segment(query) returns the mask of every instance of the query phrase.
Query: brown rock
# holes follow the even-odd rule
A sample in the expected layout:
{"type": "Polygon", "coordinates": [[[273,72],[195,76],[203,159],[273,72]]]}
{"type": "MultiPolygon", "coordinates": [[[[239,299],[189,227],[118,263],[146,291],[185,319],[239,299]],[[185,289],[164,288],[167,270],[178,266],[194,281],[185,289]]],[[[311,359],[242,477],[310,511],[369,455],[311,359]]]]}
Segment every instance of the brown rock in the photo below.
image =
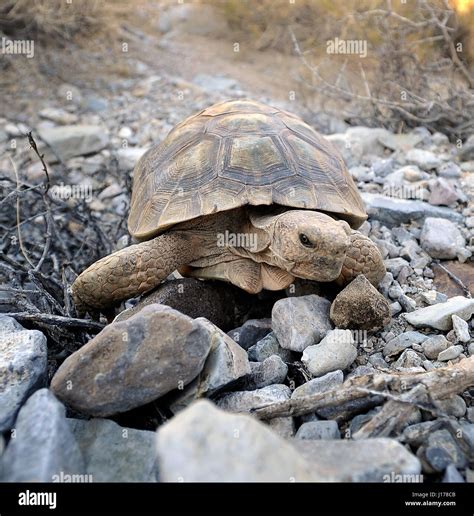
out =
{"type": "Polygon", "coordinates": [[[330,318],[337,328],[343,328],[369,330],[375,330],[385,327],[390,321],[390,308],[389,304],[382,294],[368,281],[364,275],[359,275],[336,296],[331,306],[330,313],[330,318]]]}
{"type": "Polygon", "coordinates": [[[80,412],[96,416],[106,416],[126,411],[150,402],[173,390],[189,384],[201,371],[211,347],[211,334],[204,325],[175,310],[163,305],[153,304],[147,306],[125,321],[112,323],[84,346],[65,360],[54,376],[50,387],[58,398],[80,412]]]}

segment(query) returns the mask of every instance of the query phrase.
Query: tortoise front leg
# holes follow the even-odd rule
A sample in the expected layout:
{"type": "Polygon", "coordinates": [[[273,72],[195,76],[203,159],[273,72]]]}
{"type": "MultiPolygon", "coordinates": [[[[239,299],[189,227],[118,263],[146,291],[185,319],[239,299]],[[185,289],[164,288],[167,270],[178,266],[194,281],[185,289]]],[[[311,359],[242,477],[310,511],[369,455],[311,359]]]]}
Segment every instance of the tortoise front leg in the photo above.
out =
{"type": "Polygon", "coordinates": [[[173,271],[196,258],[196,242],[188,235],[175,232],[161,235],[151,240],[130,246],[103,258],[94,263],[77,277],[72,286],[72,296],[78,312],[89,312],[100,311],[104,312],[121,301],[148,291],[155,287],[173,271]]]}
{"type": "Polygon", "coordinates": [[[381,253],[375,244],[367,237],[357,231],[352,231],[350,236],[351,242],[346,254],[346,258],[343,264],[342,270],[340,275],[336,281],[339,285],[345,285],[351,282],[358,274],[363,274],[374,286],[378,287],[386,272],[386,270],[381,253]]]}

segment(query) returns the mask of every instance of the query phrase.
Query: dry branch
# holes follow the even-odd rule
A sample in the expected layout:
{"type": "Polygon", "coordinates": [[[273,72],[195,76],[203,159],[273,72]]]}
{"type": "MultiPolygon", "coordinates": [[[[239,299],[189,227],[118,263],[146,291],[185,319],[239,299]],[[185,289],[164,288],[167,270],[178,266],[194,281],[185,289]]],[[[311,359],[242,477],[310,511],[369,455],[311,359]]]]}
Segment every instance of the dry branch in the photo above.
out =
{"type": "MultiPolygon", "coordinates": [[[[390,407],[395,403],[423,404],[423,408],[437,410],[433,401],[446,398],[463,392],[470,387],[474,386],[474,356],[465,359],[455,364],[424,373],[380,373],[352,378],[344,382],[340,387],[321,393],[292,399],[251,410],[251,413],[261,419],[271,419],[276,417],[293,416],[298,416],[314,412],[323,408],[333,407],[378,393],[382,395],[396,395],[401,397],[396,401],[392,400],[386,404],[390,407]],[[426,399],[421,394],[423,388],[426,392],[426,399]]],[[[388,408],[381,418],[385,417],[389,410],[388,408]]]]}

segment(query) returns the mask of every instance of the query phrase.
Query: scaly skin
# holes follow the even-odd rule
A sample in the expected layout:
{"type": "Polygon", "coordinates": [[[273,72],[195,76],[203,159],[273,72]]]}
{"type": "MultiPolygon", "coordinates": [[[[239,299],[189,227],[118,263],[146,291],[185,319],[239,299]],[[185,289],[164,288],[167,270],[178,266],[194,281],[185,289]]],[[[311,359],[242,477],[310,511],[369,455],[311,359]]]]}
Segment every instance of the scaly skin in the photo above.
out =
{"type": "Polygon", "coordinates": [[[376,288],[385,275],[386,271],[382,256],[376,245],[367,237],[356,231],[352,231],[350,236],[351,242],[346,254],[346,258],[343,264],[341,274],[336,281],[339,285],[345,285],[351,282],[357,275],[363,274],[376,288]]]}
{"type": "Polygon", "coordinates": [[[147,292],[155,287],[172,272],[182,265],[190,262],[196,257],[195,240],[185,233],[177,232],[171,232],[159,236],[151,240],[130,246],[105,257],[96,262],[78,276],[72,286],[72,296],[78,312],[93,311],[103,311],[125,299],[147,292]]]}

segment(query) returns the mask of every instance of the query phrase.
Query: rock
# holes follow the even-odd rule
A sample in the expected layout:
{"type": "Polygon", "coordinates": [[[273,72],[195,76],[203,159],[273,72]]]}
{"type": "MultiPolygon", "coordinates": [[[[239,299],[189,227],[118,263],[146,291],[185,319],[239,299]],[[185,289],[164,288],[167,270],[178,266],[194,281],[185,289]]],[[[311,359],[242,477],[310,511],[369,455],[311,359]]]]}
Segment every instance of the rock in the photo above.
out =
{"type": "Polygon", "coordinates": [[[469,407],[468,409],[467,407],[466,416],[467,420],[471,423],[474,423],[474,407],[469,407]]]}
{"type": "Polygon", "coordinates": [[[278,355],[285,362],[292,362],[292,356],[291,351],[284,349],[280,346],[275,334],[271,332],[253,346],[248,349],[248,360],[260,362],[273,355],[278,355]]]}
{"type": "Polygon", "coordinates": [[[438,361],[445,361],[452,360],[458,357],[464,350],[462,345],[454,345],[456,346],[451,346],[444,350],[440,352],[437,358],[438,361]]]}
{"type": "Polygon", "coordinates": [[[40,111],[39,114],[40,117],[45,119],[50,120],[59,124],[74,124],[78,122],[78,117],[76,114],[70,113],[62,109],[52,108],[45,108],[40,111]]]}
{"type": "Polygon", "coordinates": [[[466,412],[467,407],[465,402],[461,396],[457,395],[454,395],[449,398],[443,399],[438,399],[436,402],[437,406],[441,411],[449,416],[453,416],[459,418],[464,416],[466,412]]]}
{"type": "Polygon", "coordinates": [[[372,164],[372,168],[373,172],[376,177],[386,177],[393,172],[394,161],[391,157],[387,159],[376,159],[372,164]]]}
{"type": "Polygon", "coordinates": [[[448,348],[449,343],[444,335],[435,335],[425,340],[422,344],[423,352],[428,359],[432,360],[436,360],[439,354],[448,348]]]}
{"type": "Polygon", "coordinates": [[[395,258],[384,260],[384,264],[388,272],[389,272],[396,278],[399,274],[402,269],[402,268],[410,266],[409,265],[409,261],[408,263],[405,259],[398,257],[396,258],[395,258]]]}
{"type": "Polygon", "coordinates": [[[249,319],[239,328],[233,330],[228,333],[240,346],[246,350],[255,344],[271,332],[272,328],[272,324],[270,319],[249,319]]]}
{"type": "Polygon", "coordinates": [[[109,104],[107,99],[99,97],[93,96],[89,96],[84,99],[83,106],[83,110],[88,111],[95,113],[99,113],[104,111],[108,109],[109,104]]]}
{"type": "Polygon", "coordinates": [[[442,481],[444,483],[459,483],[464,482],[464,478],[462,476],[458,471],[455,466],[451,463],[446,467],[442,481]]]}
{"type": "Polygon", "coordinates": [[[318,439],[325,440],[340,439],[340,434],[337,422],[335,421],[315,421],[311,422],[306,422],[301,425],[297,432],[295,437],[299,439],[318,439]]]}
{"type": "Polygon", "coordinates": [[[350,167],[349,172],[353,179],[357,182],[366,182],[370,181],[371,177],[371,175],[369,167],[363,166],[350,167]]]}
{"type": "Polygon", "coordinates": [[[412,132],[413,133],[402,134],[404,133],[397,134],[391,133],[387,133],[379,137],[379,141],[386,147],[394,151],[401,151],[405,152],[411,149],[423,141],[423,136],[412,132]]]}
{"type": "Polygon", "coordinates": [[[291,444],[277,435],[262,423],[250,416],[230,414],[218,409],[208,401],[197,401],[158,429],[156,451],[159,462],[160,480],[164,482],[241,482],[312,481],[323,480],[324,476],[313,472],[311,466],[295,449],[291,444]]]}
{"type": "Polygon", "coordinates": [[[422,367],[423,359],[419,354],[412,350],[408,349],[403,352],[399,358],[393,365],[394,368],[397,369],[422,367]]]}
{"type": "Polygon", "coordinates": [[[141,147],[128,147],[126,148],[122,148],[117,151],[117,155],[119,170],[123,172],[129,172],[133,170],[135,166],[148,149],[141,147]]]}
{"type": "Polygon", "coordinates": [[[460,178],[462,173],[461,169],[455,162],[450,161],[445,163],[444,163],[438,168],[437,172],[438,176],[446,178],[455,179],[460,178]]]}
{"type": "Polygon", "coordinates": [[[141,297],[140,301],[133,307],[123,311],[115,318],[116,322],[125,320],[137,313],[145,306],[156,303],[167,305],[192,318],[204,317],[226,332],[238,325],[250,307],[252,301],[250,296],[239,288],[216,281],[202,281],[192,278],[183,278],[170,281],[166,281],[153,291],[141,297]]]}
{"type": "Polygon", "coordinates": [[[40,331],[24,329],[17,321],[10,317],[0,315],[0,433],[12,428],[17,414],[25,400],[36,390],[45,384],[47,377],[47,347],[46,338],[40,331]]]}
{"type": "Polygon", "coordinates": [[[284,401],[289,399],[291,395],[290,389],[286,385],[278,384],[265,387],[252,391],[239,391],[227,393],[220,397],[216,402],[217,406],[227,411],[234,412],[248,412],[252,409],[260,408],[268,404],[284,401]]]}
{"type": "Polygon", "coordinates": [[[428,202],[433,205],[442,205],[449,206],[455,203],[459,199],[459,195],[453,185],[444,178],[438,178],[430,183],[430,195],[428,199],[428,202]]]}
{"type": "Polygon", "coordinates": [[[468,343],[470,340],[469,326],[467,322],[456,315],[453,315],[452,318],[453,328],[457,337],[458,342],[468,343]]]}
{"type": "MultiPolygon", "coordinates": [[[[189,405],[195,398],[209,396],[238,379],[244,377],[251,372],[250,364],[248,360],[247,353],[235,342],[219,328],[204,318],[199,318],[195,320],[208,329],[211,336],[211,348],[203,368],[195,380],[185,387],[183,391],[178,391],[170,405],[170,409],[175,413],[189,405]]],[[[268,368],[264,371],[268,373],[268,368]]]]}
{"type": "Polygon", "coordinates": [[[434,206],[424,201],[399,199],[365,192],[361,194],[366,207],[367,211],[370,218],[375,219],[390,227],[396,226],[413,221],[422,221],[429,217],[433,217],[444,218],[456,222],[462,222],[462,215],[454,210],[447,208],[434,206]]]}
{"type": "Polygon", "coordinates": [[[427,217],[424,223],[420,238],[421,247],[433,258],[444,259],[451,259],[456,258],[460,249],[464,247],[465,241],[456,225],[446,219],[427,217]]]}
{"type": "Polygon", "coordinates": [[[293,417],[278,417],[270,420],[266,422],[273,432],[285,439],[289,439],[295,436],[295,426],[293,417]]]}
{"type": "Polygon", "coordinates": [[[57,90],[57,94],[60,100],[67,104],[71,103],[76,106],[80,106],[83,101],[83,98],[80,90],[76,86],[66,83],[62,83],[57,90]]]}
{"type": "Polygon", "coordinates": [[[329,332],[325,338],[317,345],[307,347],[304,351],[301,360],[313,377],[319,377],[329,372],[340,369],[345,370],[353,363],[357,356],[357,350],[354,344],[354,339],[351,330],[340,330],[336,329],[329,332]]]}
{"type": "Polygon", "coordinates": [[[439,428],[439,422],[435,420],[430,421],[425,421],[409,425],[404,429],[402,434],[400,438],[401,442],[404,442],[411,445],[412,447],[417,448],[425,442],[426,442],[429,435],[439,428]]]}
{"type": "Polygon", "coordinates": [[[474,312],[474,300],[460,296],[456,296],[443,303],[439,303],[434,305],[419,309],[413,312],[403,315],[408,323],[416,327],[430,327],[440,330],[449,331],[452,327],[452,315],[456,315],[465,320],[468,320],[474,312]]]}
{"type": "Polygon", "coordinates": [[[414,164],[424,170],[431,170],[436,168],[440,166],[442,162],[433,152],[425,150],[419,149],[410,149],[406,154],[406,159],[408,163],[414,164]]]}
{"type": "Polygon", "coordinates": [[[345,328],[377,331],[388,324],[391,320],[389,303],[367,279],[364,275],[359,275],[337,295],[332,304],[330,310],[330,317],[336,328],[345,328]]]}
{"type": "Polygon", "coordinates": [[[330,331],[332,326],[329,319],[330,301],[316,295],[309,295],[295,298],[290,297],[278,300],[273,306],[272,315],[272,328],[282,348],[300,352],[309,346],[319,343],[324,336],[330,331]]]}
{"type": "Polygon", "coordinates": [[[262,388],[274,384],[283,384],[286,378],[288,371],[288,366],[284,363],[280,357],[276,355],[272,355],[264,360],[263,362],[251,362],[250,367],[251,371],[246,379],[246,387],[250,390],[262,388]]]}
{"type": "Polygon", "coordinates": [[[338,370],[326,374],[326,375],[311,380],[296,388],[292,393],[291,398],[295,398],[309,396],[313,394],[319,393],[331,390],[341,385],[342,385],[344,378],[342,370],[338,370]]]}
{"type": "Polygon", "coordinates": [[[398,442],[393,439],[383,438],[370,438],[372,439],[351,440],[347,439],[337,440],[309,440],[297,439],[293,440],[297,449],[307,460],[324,473],[324,481],[347,482],[396,482],[400,475],[418,475],[422,469],[419,460],[398,442]]]}
{"type": "Polygon", "coordinates": [[[19,412],[15,427],[15,437],[11,439],[7,448],[1,458],[3,473],[2,480],[10,482],[52,482],[57,481],[56,476],[84,474],[84,461],[77,443],[70,429],[65,416],[65,408],[48,389],[40,389],[31,396],[19,412]]]}
{"type": "Polygon", "coordinates": [[[465,456],[448,430],[442,429],[431,433],[428,437],[427,443],[418,450],[417,455],[423,459],[427,472],[443,472],[449,464],[453,464],[457,467],[461,468],[465,467],[467,461],[465,456]]]}
{"type": "Polygon", "coordinates": [[[148,482],[157,480],[157,465],[154,451],[155,439],[155,432],[139,430],[131,428],[124,428],[110,420],[97,418],[89,420],[69,419],[67,421],[84,457],[86,474],[91,475],[92,482],[148,482]]]}
{"type": "Polygon", "coordinates": [[[85,155],[95,153],[101,150],[107,146],[109,142],[108,133],[103,127],[92,125],[66,125],[60,127],[42,128],[38,130],[40,138],[48,144],[48,148],[45,151],[45,159],[51,163],[55,163],[59,161],[66,161],[72,157],[85,155]]]}
{"type": "Polygon", "coordinates": [[[111,324],[85,345],[66,359],[53,377],[51,387],[57,396],[76,410],[95,416],[105,416],[126,411],[150,402],[173,390],[189,384],[202,370],[207,356],[211,348],[212,337],[208,329],[202,324],[164,305],[153,304],[146,307],[126,321],[111,324]]]}

